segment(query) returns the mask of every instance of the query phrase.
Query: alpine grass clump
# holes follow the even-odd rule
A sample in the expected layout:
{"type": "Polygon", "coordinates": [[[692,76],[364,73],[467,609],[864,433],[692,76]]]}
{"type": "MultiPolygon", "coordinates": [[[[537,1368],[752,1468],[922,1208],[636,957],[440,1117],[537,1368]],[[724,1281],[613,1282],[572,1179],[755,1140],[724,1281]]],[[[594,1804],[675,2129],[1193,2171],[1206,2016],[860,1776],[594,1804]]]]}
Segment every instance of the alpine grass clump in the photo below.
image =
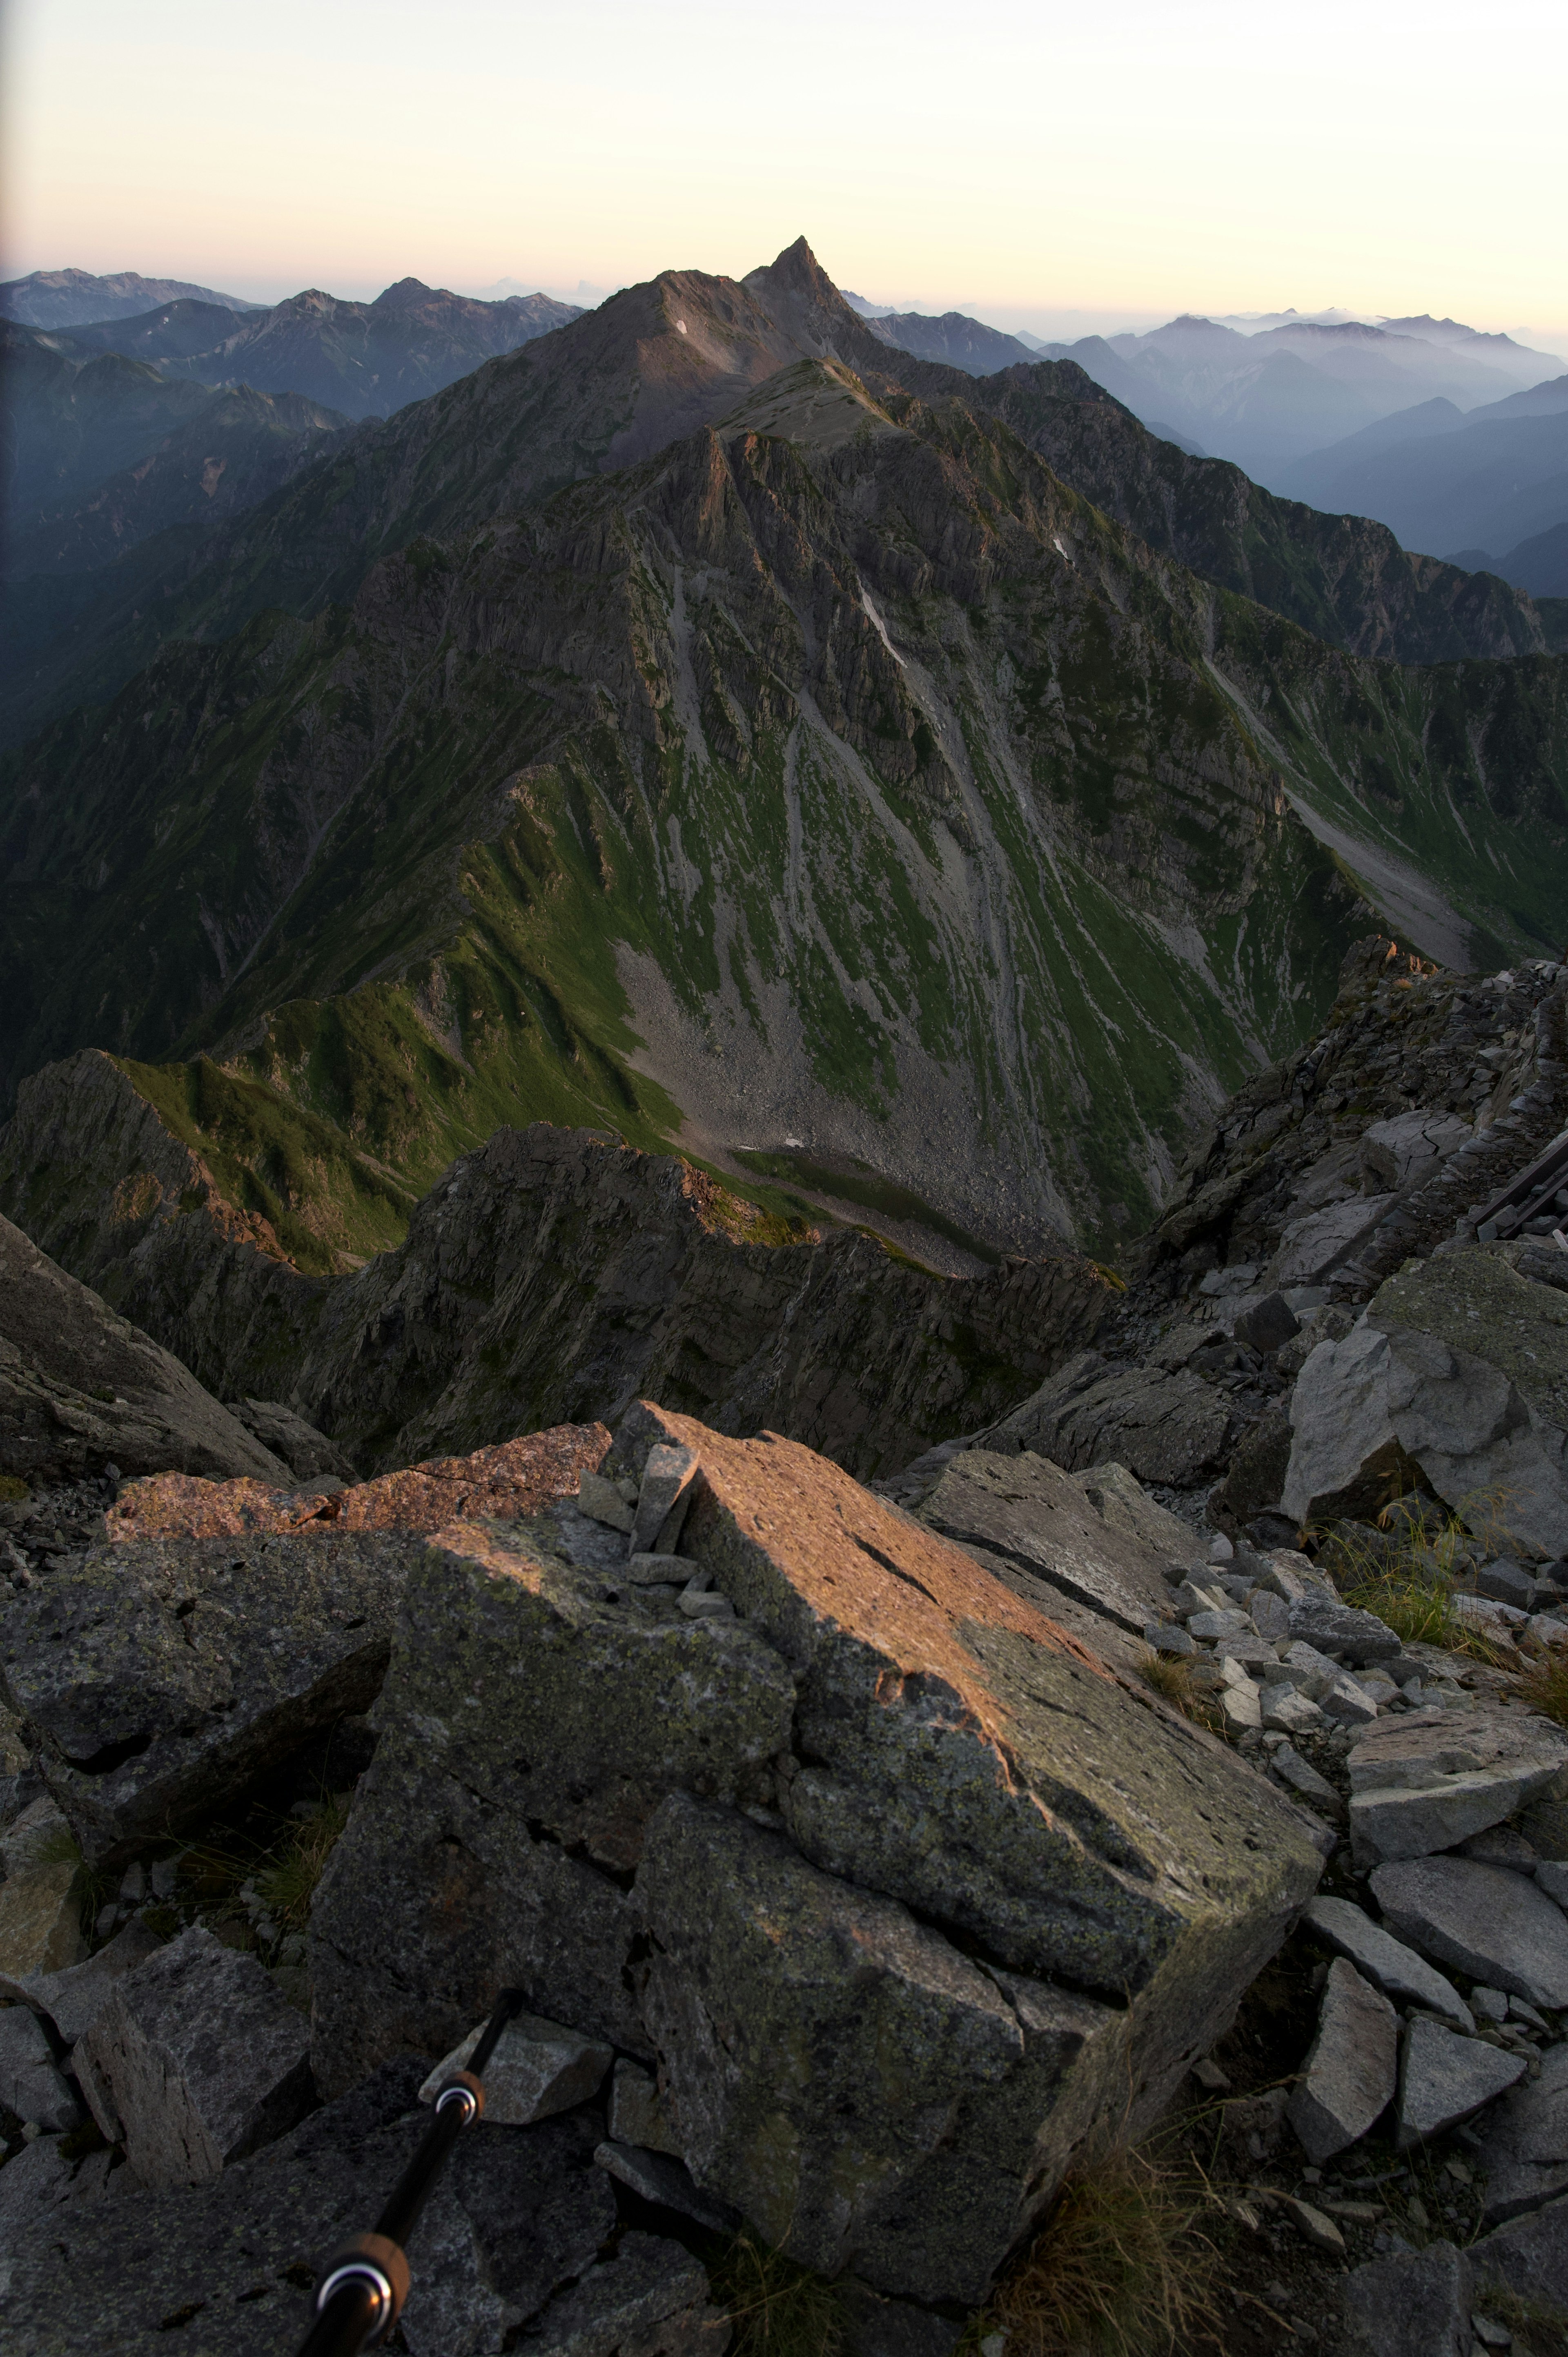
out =
{"type": "Polygon", "coordinates": [[[842,2300],[832,2286],[743,2230],[727,2244],[709,2271],[713,2294],[734,2330],[730,2357],[841,2357],[845,2346],[845,2317],[842,2300]]]}

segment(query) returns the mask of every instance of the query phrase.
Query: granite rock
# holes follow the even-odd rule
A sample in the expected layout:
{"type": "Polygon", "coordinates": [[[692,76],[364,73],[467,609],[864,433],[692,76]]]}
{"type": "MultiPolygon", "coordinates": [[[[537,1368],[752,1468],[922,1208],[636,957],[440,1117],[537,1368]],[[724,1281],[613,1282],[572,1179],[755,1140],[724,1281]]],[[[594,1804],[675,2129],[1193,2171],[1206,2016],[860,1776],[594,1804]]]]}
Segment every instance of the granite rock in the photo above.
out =
{"type": "Polygon", "coordinates": [[[1188,1369],[1168,1372],[1153,1365],[1110,1370],[1094,1352],[1083,1352],[1067,1363],[1018,1407],[979,1437],[976,1446],[989,1453],[1031,1452],[1072,1471],[1112,1458],[1127,1466],[1140,1481],[1186,1488],[1223,1468],[1238,1422],[1226,1396],[1188,1369]]]}
{"type": "Polygon", "coordinates": [[[123,2128],[126,2157],[144,2184],[156,2188],[197,2182],[287,2131],[316,2099],[308,2064],[308,2028],[256,1960],[223,1945],[210,1932],[192,1927],[118,1980],[84,2042],[94,2072],[108,2090],[123,2128]]]}
{"type": "Polygon", "coordinates": [[[0,1972],[0,1992],[48,2018],[64,2045],[72,2047],[96,2021],[118,1977],[146,1960],[164,1943],[158,1935],[134,1917],[92,1954],[65,1968],[12,1978],[0,1972]]]}
{"type": "Polygon", "coordinates": [[[0,2104],[26,2123],[32,2123],[53,2134],[75,2128],[82,2117],[81,2110],[56,2062],[53,2048],[38,2016],[23,2006],[0,2007],[0,2104]]]}
{"type": "Polygon", "coordinates": [[[1559,2317],[1568,2313],[1568,2198],[1559,2198],[1501,2226],[1472,2246],[1470,2254],[1478,2287],[1484,2296],[1502,2289],[1559,2317]]]}
{"type": "Polygon", "coordinates": [[[1543,2055],[1540,2075],[1518,2084],[1497,2104],[1477,2131],[1480,2140],[1478,2157],[1487,2175],[1483,2222],[1491,2227],[1568,2194],[1568,2042],[1557,2042],[1543,2055]]]}
{"type": "Polygon", "coordinates": [[[1467,1714],[1460,1724],[1444,1708],[1423,1708],[1369,1729],[1352,1749],[1347,1763],[1351,1785],[1350,1823],[1356,1862],[1367,1865],[1447,1850],[1514,1815],[1528,1802],[1568,1786],[1568,1735],[1544,1719],[1496,1709],[1467,1714]]]}
{"type": "MultiPolygon", "coordinates": [[[[519,2014],[506,2023],[484,2075],[486,2119],[496,2125],[524,2126],[574,2107],[596,2096],[614,2059],[609,2046],[533,2015],[519,2014]]],[[[466,2069],[487,2025],[480,2023],[431,2072],[419,2090],[422,2103],[431,2104],[452,2075],[466,2069]]]]}
{"type": "Polygon", "coordinates": [[[1317,2029],[1302,2077],[1292,2093],[1287,2116],[1310,2160],[1318,2166],[1359,2141],[1375,2125],[1393,2097],[1397,2075],[1399,2036],[1398,2018],[1387,1997],[1362,1977],[1342,1956],[1330,1965],[1324,1991],[1317,2029]]]}
{"type": "Polygon", "coordinates": [[[1540,2006],[1568,2007],[1568,1918],[1527,1878],[1460,1857],[1434,1857],[1383,1865],[1373,1870],[1369,1883],[1388,1930],[1431,1959],[1540,2006]]]}
{"type": "Polygon", "coordinates": [[[1470,2255],[1445,2241],[1435,2241],[1421,2251],[1404,2251],[1359,2266],[1346,2278],[1341,2296],[1349,2357],[1471,2357],[1472,2272],[1470,2255]]]}
{"type": "Polygon", "coordinates": [[[1439,2015],[1467,2035],[1475,2027],[1471,2010],[1451,1984],[1412,1949],[1397,1940],[1349,1901],[1318,1893],[1305,1907],[1298,1926],[1351,1962],[1360,1974],[1396,2004],[1414,2004],[1439,2015]]]}
{"type": "Polygon", "coordinates": [[[1485,2040],[1458,2034],[1421,2015],[1409,2024],[1401,2058],[1396,2138],[1400,2150],[1407,2150],[1459,2126],[1519,2081],[1527,2068],[1524,2057],[1505,2053],[1485,2040]]]}
{"type": "Polygon", "coordinates": [[[1038,1582],[1036,1592],[1047,1612],[1058,1596],[1137,1634],[1169,1609],[1170,1592],[1165,1575],[1170,1558],[1132,1530],[1097,1512],[1079,1483],[1038,1456],[972,1450],[954,1455],[918,1511],[920,1521],[994,1566],[1002,1562],[1038,1582]]]}

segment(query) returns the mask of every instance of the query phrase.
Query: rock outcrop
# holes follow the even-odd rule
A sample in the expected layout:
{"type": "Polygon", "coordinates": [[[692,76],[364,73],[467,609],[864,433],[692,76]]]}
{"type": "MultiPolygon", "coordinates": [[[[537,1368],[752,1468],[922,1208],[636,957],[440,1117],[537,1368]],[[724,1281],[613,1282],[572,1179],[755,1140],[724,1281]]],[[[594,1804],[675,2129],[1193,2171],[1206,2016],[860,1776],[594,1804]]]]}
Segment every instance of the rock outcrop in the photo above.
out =
{"type": "Polygon", "coordinates": [[[508,1528],[458,1523],[435,1536],[404,1587],[376,1757],[324,1881],[312,1921],[316,2072],[328,2088],[346,2085],[399,2049],[445,2050],[470,2028],[503,1981],[522,1986],[529,2007],[657,2070],[660,2112],[695,2183],[814,2267],[850,2270],[881,2294],[973,2302],[1066,2169],[1114,2120],[1137,2131],[1214,2037],[1317,1876],[1317,1857],[1286,1804],[1222,1748],[1118,1674],[972,1556],[787,1439],[733,1440],[669,1411],[635,1408],[601,1472],[639,1480],[654,1448],[694,1452],[701,1472],[673,1554],[628,1553],[628,1536],[568,1501],[508,1528]]]}
{"type": "Polygon", "coordinates": [[[364,1711],[382,1684],[401,1584],[421,1555],[421,1534],[465,1504],[489,1514],[536,1511],[548,1499],[575,1491],[580,1471],[602,1456],[609,1439],[604,1428],[570,1428],[487,1451],[465,1470],[449,1460],[357,1488],[320,1493],[285,1491],[249,1479],[217,1484],[173,1475],[127,1486],[104,1542],[55,1566],[47,1577],[0,1596],[4,1697],[28,1730],[43,1775],[93,1861],[113,1864],[138,1842],[176,1832],[213,1811],[342,1716],[364,1711]]]}
{"type": "Polygon", "coordinates": [[[200,1475],[244,1475],[286,1483],[291,1469],[212,1398],[185,1366],[40,1252],[16,1227],[0,1218],[0,1471],[33,1479],[68,1480],[113,1465],[128,1474],[172,1469],[200,1475]]]}

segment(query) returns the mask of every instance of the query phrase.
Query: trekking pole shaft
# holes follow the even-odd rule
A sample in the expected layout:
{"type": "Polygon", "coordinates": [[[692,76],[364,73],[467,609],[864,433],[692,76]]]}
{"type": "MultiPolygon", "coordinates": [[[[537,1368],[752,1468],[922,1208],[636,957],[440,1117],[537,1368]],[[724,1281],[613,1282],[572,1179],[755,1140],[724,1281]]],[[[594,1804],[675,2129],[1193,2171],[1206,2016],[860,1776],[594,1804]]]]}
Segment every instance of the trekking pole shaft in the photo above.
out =
{"type": "Polygon", "coordinates": [[[376,2233],[400,2246],[405,2246],[435,2181],[451,2148],[471,2115],[461,2103],[452,2102],[444,2106],[434,2117],[418,2148],[392,2191],[377,2221],[376,2233]]]}
{"type": "Polygon", "coordinates": [[[370,2283],[353,2279],[340,2286],[318,2314],[298,2352],[298,2357],[359,2357],[380,2318],[381,2302],[370,2283]]]}

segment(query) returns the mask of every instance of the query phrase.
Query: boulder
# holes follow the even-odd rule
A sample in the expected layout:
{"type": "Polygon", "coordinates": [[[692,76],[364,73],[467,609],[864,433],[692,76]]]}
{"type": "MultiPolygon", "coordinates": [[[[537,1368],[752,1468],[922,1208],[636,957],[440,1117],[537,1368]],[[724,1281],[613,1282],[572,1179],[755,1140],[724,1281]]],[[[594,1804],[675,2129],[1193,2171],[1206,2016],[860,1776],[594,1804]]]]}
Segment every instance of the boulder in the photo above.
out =
{"type": "Polygon", "coordinates": [[[0,2007],[0,2104],[24,2122],[34,2124],[53,2134],[77,2126],[82,2115],[69,2085],[57,2066],[53,2049],[38,2016],[21,2005],[0,2007]]]}
{"type": "Polygon", "coordinates": [[[1271,1770],[1313,1807],[1337,1823],[1344,1822],[1346,1811],[1343,1796],[1287,1741],[1276,1748],[1270,1761],[1271,1770]]]}
{"type": "Polygon", "coordinates": [[[113,1867],[140,1844],[202,1819],[336,1718],[368,1708],[384,1675],[397,1592],[421,1542],[388,1534],[338,1536],[317,1529],[295,1534],[102,1545],[58,1564],[25,1591],[0,1594],[4,1689],[39,1738],[38,1766],[92,1864],[113,1867]]]}
{"type": "Polygon", "coordinates": [[[1473,1134],[1469,1125],[1456,1115],[1431,1110],[1418,1109],[1371,1124],[1360,1135],[1359,1159],[1362,1169],[1385,1189],[1401,1193],[1425,1181],[1473,1134]]]}
{"type": "Polygon", "coordinates": [[[1019,1590],[1050,1614],[1065,1601],[1135,1636],[1170,1608],[1165,1574],[1170,1560],[1137,1535],[1097,1512],[1080,1486],[1058,1468],[1030,1453],[1010,1456],[968,1450],[953,1457],[918,1511],[920,1521],[966,1548],[1011,1586],[1020,1571],[1028,1580],[1019,1590]]]}
{"type": "Polygon", "coordinates": [[[1275,1291],[1259,1297],[1233,1317],[1230,1330],[1236,1341],[1267,1356],[1300,1332],[1300,1322],[1283,1292],[1275,1291]]]}
{"type": "Polygon", "coordinates": [[[1483,2222],[1493,2226],[1568,2194],[1568,2042],[1557,2042],[1543,2055],[1539,2076],[1518,2084],[1498,2102],[1476,2132],[1479,2139],[1477,2156],[1487,2175],[1483,2222]]]}
{"type": "Polygon", "coordinates": [[[1287,1222],[1282,1231],[1280,1246],[1268,1270],[1275,1286],[1282,1288],[1317,1286],[1342,1264],[1393,1206],[1396,1197],[1391,1193],[1353,1198],[1287,1222]]]}
{"type": "Polygon", "coordinates": [[[1503,2225],[1472,2246],[1470,2255],[1480,2296],[1488,2299],[1501,2290],[1557,2319],[1568,2313],[1568,2197],[1553,2201],[1503,2225]]]}
{"type": "MultiPolygon", "coordinates": [[[[310,2116],[283,2138],[197,2186],[122,2191],[112,2200],[69,2201],[68,2166],[44,2145],[50,2169],[21,2235],[6,2243],[12,2274],[5,2304],[7,2357],[60,2357],[66,2346],[113,2349],[118,2357],[167,2357],[175,2319],[204,2319],[210,2346],[223,2357],[270,2357],[298,2345],[309,2323],[311,2290],[324,2259],[371,2222],[429,2124],[415,2093],[429,2060],[406,2058],[310,2116]]],[[[621,2234],[609,2259],[599,2255],[617,2233],[616,2204],[608,2179],[594,2164],[595,2118],[574,2113],[523,2129],[481,2122],[460,2137],[422,2220],[411,2254],[413,2281],[401,2328],[412,2357],[478,2357],[517,2337],[545,2357],[723,2357],[727,2328],[717,2325],[703,2269],[680,2244],[638,2231],[621,2234]]],[[[0,2209],[14,2169],[0,2170],[0,2209]]]]}
{"type": "Polygon", "coordinates": [[[0,1972],[0,1992],[48,2018],[65,2046],[73,2046],[99,2017],[117,1978],[152,1955],[163,1943],[157,1934],[134,1917],[100,1951],[68,1967],[14,1978],[0,1972]]]}
{"type": "Polygon", "coordinates": [[[316,2099],[308,2064],[308,2028],[255,1958],[230,1949],[206,1931],[192,1927],[118,1980],[83,2043],[97,2088],[108,2090],[128,2158],[144,2185],[157,2188],[199,2182],[287,2131],[316,2099]]]}
{"type": "Polygon", "coordinates": [[[1321,1589],[1315,1589],[1288,1605],[1290,1639],[1312,1646],[1330,1659],[1363,1666],[1398,1659],[1402,1650],[1401,1639],[1373,1613],[1351,1608],[1321,1589]]]}
{"type": "Polygon", "coordinates": [[[607,2139],[595,2149],[595,2163],[643,2201],[673,2212],[711,2232],[732,2233],[740,2222],[738,2214],[730,2205],[702,2190],[680,2158],[607,2139]]]}
{"type": "Polygon", "coordinates": [[[1445,2241],[1437,2241],[1420,2251],[1404,2250],[1355,2267],[1346,2278],[1341,2295],[1349,2357],[1471,2357],[1473,2343],[1471,2319],[1473,2279],[1470,2255],[1445,2241]]]}
{"type": "Polygon", "coordinates": [[[1301,1370],[1292,1405],[1293,1446],[1283,1495],[1284,1511],[1308,1520],[1369,1512],[1419,1480],[1457,1512],[1483,1492],[1497,1498],[1496,1518],[1514,1544],[1555,1557],[1568,1544],[1568,1296],[1522,1275],[1498,1248],[1475,1245],[1408,1265],[1382,1285],[1348,1337],[1319,1344],[1301,1370]]]}
{"type": "Polygon", "coordinates": [[[0,1472],[56,1481],[100,1474],[108,1464],[133,1475],[170,1468],[220,1478],[235,1474],[286,1482],[290,1469],[215,1400],[180,1362],[40,1252],[9,1222],[0,1217],[0,1472]]]}
{"type": "Polygon", "coordinates": [[[1364,1866],[1447,1850],[1514,1815],[1526,1802],[1568,1790],[1568,1734],[1543,1719],[1499,1710],[1477,1710],[1459,1722],[1442,1707],[1423,1707],[1408,1716],[1380,1723],[1361,1735],[1346,1762],[1352,1790],[1349,1814],[1355,1862],[1364,1866]]]}
{"type": "MultiPolygon", "coordinates": [[[[574,2107],[596,2094],[614,2060],[609,2046],[530,2014],[514,2016],[503,2029],[485,2072],[485,2117],[496,2125],[523,2126],[574,2107]]],[[[466,2069],[487,2025],[480,2023],[429,2075],[419,2091],[421,2103],[432,2103],[453,2074],[466,2069]]]]}
{"type": "Polygon", "coordinates": [[[668,2117],[653,2074],[623,2056],[615,2062],[608,2112],[609,2137],[613,2141],[643,2150],[678,2155],[681,2146],[668,2117]]]}
{"type": "Polygon", "coordinates": [[[1187,1523],[1154,1500],[1129,1468],[1112,1459],[1071,1476],[1094,1511],[1110,1529],[1138,1540],[1165,1566],[1195,1570],[1208,1559],[1205,1543],[1187,1523]]]}
{"type": "Polygon", "coordinates": [[[1471,2010],[1450,1983],[1414,1951],[1395,1939],[1351,1902],[1319,1893],[1307,1902],[1298,1926],[1353,1963],[1362,1976],[1397,2004],[1414,2004],[1439,2015],[1467,2035],[1475,2027],[1471,2010]]]}
{"type": "Polygon", "coordinates": [[[1292,2092],[1287,2116],[1310,2160],[1318,2166],[1359,2140],[1375,2124],[1393,2098],[1398,2063],[1399,2021],[1391,2003],[1341,1956],[1328,1967],[1316,2033],[1301,2078],[1292,2092]]]}
{"type": "Polygon", "coordinates": [[[639,1406],[620,1429],[605,1478],[639,1480],[654,1447],[690,1448],[701,1468],[671,1568],[706,1580],[731,1614],[692,1621],[666,1586],[625,1578],[625,1535],[595,1524],[608,1556],[574,1557],[567,1503],[500,1529],[462,1523],[436,1535],[403,1592],[376,1756],[318,1889],[311,1926],[317,2071],[332,2089],[401,2049],[443,2051],[511,1984],[532,2008],[655,2071],[671,2142],[699,2188],[814,2267],[843,2266],[892,2298],[975,2303],[1080,2151],[1152,2119],[1218,2034],[1316,1879],[1319,1861],[1287,1803],[1222,1746],[1122,1677],[974,1556],[790,1441],[727,1439],[686,1418],[639,1406]]]}
{"type": "Polygon", "coordinates": [[[1223,1469],[1238,1420],[1227,1396],[1189,1370],[1166,1371],[1153,1365],[1111,1370],[1098,1354],[1083,1351],[1050,1378],[1023,1404],[976,1438],[978,1448],[1004,1455],[1029,1451],[1070,1470],[1084,1469],[1110,1457],[1127,1466],[1140,1481],[1185,1488],[1223,1469]]]}
{"type": "Polygon", "coordinates": [[[1555,2008],[1568,2007],[1568,1917],[1527,1878],[1460,1857],[1432,1857],[1382,1865],[1371,1873],[1370,1886],[1389,1931],[1431,1959],[1535,2004],[1555,2008]]]}
{"type": "Polygon", "coordinates": [[[1399,2078],[1397,2143],[1402,2151],[1433,2139],[1465,2122],[1525,2075],[1525,2058],[1506,2052],[1477,2038],[1456,2033],[1423,2015],[1412,2019],[1406,2032],[1399,2078]]]}

